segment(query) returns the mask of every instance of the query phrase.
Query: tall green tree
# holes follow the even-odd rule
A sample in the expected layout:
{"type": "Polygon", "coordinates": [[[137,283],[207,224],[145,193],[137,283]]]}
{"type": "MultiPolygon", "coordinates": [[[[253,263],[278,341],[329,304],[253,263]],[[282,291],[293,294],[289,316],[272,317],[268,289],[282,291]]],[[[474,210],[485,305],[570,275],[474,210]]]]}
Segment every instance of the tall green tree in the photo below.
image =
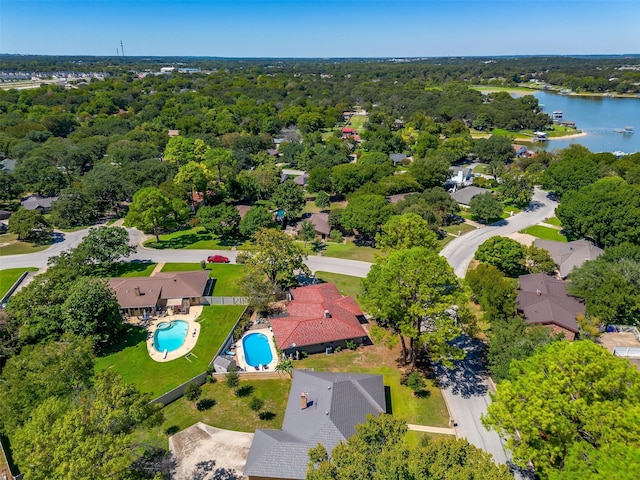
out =
{"type": "Polygon", "coordinates": [[[498,162],[503,164],[511,161],[515,156],[515,152],[512,146],[512,141],[510,137],[499,135],[493,135],[488,138],[482,138],[475,141],[474,150],[474,154],[482,161],[486,163],[490,163],[493,161],[498,162]]]}
{"type": "Polygon", "coordinates": [[[123,223],[127,226],[133,226],[145,231],[152,231],[155,236],[157,242],[159,242],[159,231],[169,220],[169,216],[172,212],[171,200],[157,188],[153,187],[146,187],[135,193],[127,215],[123,223]]]}
{"type": "Polygon", "coordinates": [[[287,180],[278,186],[270,199],[276,206],[276,207],[284,210],[284,216],[286,220],[289,220],[298,217],[306,205],[303,189],[298,185],[292,181],[287,180]]]}
{"type": "Polygon", "coordinates": [[[604,348],[589,341],[573,342],[555,342],[541,349],[527,359],[513,363],[511,369],[512,380],[506,380],[497,386],[497,391],[482,423],[507,437],[507,446],[513,453],[515,461],[524,467],[530,460],[543,479],[570,478],[636,478],[640,473],[640,462],[626,463],[627,459],[640,457],[640,374],[626,359],[615,357],[604,348]]]}
{"type": "Polygon", "coordinates": [[[523,266],[525,257],[522,245],[518,242],[512,239],[505,237],[495,236],[490,238],[481,244],[476,251],[475,258],[480,261],[496,267],[508,276],[515,277],[525,272],[523,266]]]}
{"type": "Polygon", "coordinates": [[[447,365],[451,365],[454,359],[464,358],[464,351],[447,343],[462,334],[462,320],[458,314],[458,309],[469,302],[457,277],[445,259],[432,250],[421,247],[415,247],[408,250],[401,250],[394,252],[386,259],[379,259],[372,267],[366,278],[362,281],[363,293],[361,299],[364,306],[380,324],[398,334],[402,345],[403,359],[414,365],[417,357],[418,351],[424,349],[433,362],[441,361],[447,365]],[[409,348],[405,343],[405,337],[409,338],[409,348]]]}
{"type": "Polygon", "coordinates": [[[11,220],[8,231],[11,233],[17,234],[18,240],[34,242],[43,242],[49,240],[53,231],[49,223],[39,211],[35,210],[27,210],[21,207],[13,214],[11,220]]]}
{"type": "MultiPolygon", "coordinates": [[[[118,262],[136,252],[136,247],[129,244],[129,235],[125,228],[119,227],[95,227],[89,229],[89,232],[71,253],[72,263],[72,268],[77,269],[79,275],[102,277],[114,275],[118,262]]],[[[56,260],[54,259],[51,264],[55,266],[56,260]]]]}
{"type": "Polygon", "coordinates": [[[503,204],[497,200],[492,192],[486,192],[474,196],[471,200],[469,205],[470,207],[470,212],[474,218],[483,223],[487,223],[493,220],[499,219],[503,211],[503,204]]]}
{"type": "Polygon", "coordinates": [[[387,250],[393,250],[408,249],[414,247],[424,247],[435,251],[439,250],[439,243],[436,235],[431,229],[429,224],[418,214],[409,212],[402,215],[395,215],[390,217],[376,236],[376,245],[380,248],[387,250]]]}
{"type": "Polygon", "coordinates": [[[390,218],[393,213],[393,208],[382,195],[359,195],[354,198],[351,198],[347,206],[342,212],[341,219],[341,223],[344,228],[357,231],[359,235],[370,238],[374,238],[384,223],[390,218]]]}
{"type": "Polygon", "coordinates": [[[236,207],[232,205],[222,203],[214,206],[203,206],[198,209],[197,216],[200,225],[208,231],[222,238],[228,238],[236,236],[239,230],[240,220],[240,215],[236,207]]]}
{"type": "Polygon", "coordinates": [[[252,237],[259,231],[264,228],[271,228],[275,226],[274,215],[262,205],[256,205],[249,210],[240,221],[239,228],[241,234],[246,237],[252,237]]]}

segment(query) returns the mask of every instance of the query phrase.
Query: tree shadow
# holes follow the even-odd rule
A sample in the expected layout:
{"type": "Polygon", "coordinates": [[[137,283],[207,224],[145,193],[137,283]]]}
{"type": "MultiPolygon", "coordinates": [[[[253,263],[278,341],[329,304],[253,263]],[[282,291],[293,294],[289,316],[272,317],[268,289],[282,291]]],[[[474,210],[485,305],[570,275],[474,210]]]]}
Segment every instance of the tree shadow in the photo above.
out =
{"type": "Polygon", "coordinates": [[[436,375],[439,388],[450,388],[453,394],[468,398],[474,396],[484,396],[488,391],[488,386],[484,383],[488,376],[484,360],[486,345],[481,341],[464,337],[459,337],[452,343],[457,347],[464,348],[466,352],[466,356],[464,360],[454,362],[454,368],[450,369],[439,363],[434,366],[434,372],[436,375]]]}
{"type": "Polygon", "coordinates": [[[146,340],[148,332],[144,328],[132,325],[125,324],[121,333],[119,334],[116,342],[101,348],[98,354],[99,357],[107,356],[133,346],[137,345],[146,340]]]}
{"type": "Polygon", "coordinates": [[[120,262],[116,265],[113,277],[119,277],[123,276],[127,274],[142,273],[153,263],[149,260],[133,260],[129,262],[120,262]]]}
{"type": "Polygon", "coordinates": [[[235,396],[243,398],[249,396],[253,393],[254,389],[255,388],[251,385],[245,385],[238,387],[235,391],[235,396]]]}
{"type": "Polygon", "coordinates": [[[385,401],[386,413],[388,414],[392,414],[393,412],[392,400],[391,395],[391,390],[390,386],[384,386],[385,396],[385,401]]]}
{"type": "Polygon", "coordinates": [[[180,430],[179,426],[173,425],[165,429],[164,433],[168,436],[171,436],[179,432],[180,430]]]}
{"type": "Polygon", "coordinates": [[[424,399],[428,398],[431,396],[431,392],[428,390],[418,390],[420,391],[415,391],[414,394],[417,398],[424,399]]]}
{"type": "Polygon", "coordinates": [[[212,399],[204,398],[206,399],[202,399],[197,402],[196,407],[198,411],[205,411],[210,409],[217,404],[216,400],[212,399]]]}
{"type": "Polygon", "coordinates": [[[241,478],[234,470],[223,468],[216,468],[216,460],[209,460],[197,463],[195,468],[190,477],[191,480],[238,480],[241,478]]]}
{"type": "Polygon", "coordinates": [[[267,421],[273,420],[276,416],[276,414],[272,412],[268,411],[263,411],[258,414],[260,420],[267,421]]]}

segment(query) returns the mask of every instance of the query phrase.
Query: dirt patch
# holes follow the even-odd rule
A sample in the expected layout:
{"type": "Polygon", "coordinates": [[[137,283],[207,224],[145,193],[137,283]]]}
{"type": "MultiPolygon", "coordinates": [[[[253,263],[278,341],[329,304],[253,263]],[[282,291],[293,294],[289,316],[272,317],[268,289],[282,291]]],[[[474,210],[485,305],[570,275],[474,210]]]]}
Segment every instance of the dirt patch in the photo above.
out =
{"type": "Polygon", "coordinates": [[[537,237],[531,236],[533,235],[518,233],[517,232],[509,235],[508,234],[508,238],[515,240],[521,244],[527,246],[531,246],[536,238],[537,237]]]}
{"type": "Polygon", "coordinates": [[[613,351],[613,347],[640,347],[640,342],[633,333],[629,332],[605,332],[598,338],[598,342],[610,351],[613,351]]]}
{"type": "MultiPolygon", "coordinates": [[[[242,474],[253,438],[253,433],[238,432],[220,429],[198,422],[198,423],[176,434],[169,438],[169,447],[177,462],[175,480],[187,480],[192,478],[192,474],[198,469],[198,463],[215,461],[215,465],[211,465],[206,474],[200,478],[204,480],[210,480],[216,478],[222,478],[221,474],[235,474],[238,479],[242,474]]],[[[229,475],[224,478],[234,478],[229,475]]]]}

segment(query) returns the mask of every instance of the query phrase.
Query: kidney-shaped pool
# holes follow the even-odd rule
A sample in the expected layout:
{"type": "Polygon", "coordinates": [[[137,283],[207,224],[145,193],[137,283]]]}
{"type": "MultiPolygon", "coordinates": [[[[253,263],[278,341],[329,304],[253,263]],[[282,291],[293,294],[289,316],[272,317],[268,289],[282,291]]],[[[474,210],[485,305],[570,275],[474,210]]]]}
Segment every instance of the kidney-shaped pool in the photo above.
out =
{"type": "Polygon", "coordinates": [[[181,320],[175,320],[169,323],[165,322],[158,323],[154,336],[154,348],[160,352],[171,352],[181,347],[185,341],[188,329],[188,322],[181,320]]]}

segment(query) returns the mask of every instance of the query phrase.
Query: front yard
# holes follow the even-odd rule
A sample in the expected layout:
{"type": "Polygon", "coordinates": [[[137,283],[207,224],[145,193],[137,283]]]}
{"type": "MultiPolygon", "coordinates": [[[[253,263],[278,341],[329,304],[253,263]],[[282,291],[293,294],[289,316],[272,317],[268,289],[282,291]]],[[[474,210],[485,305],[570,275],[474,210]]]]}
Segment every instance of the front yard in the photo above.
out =
{"type": "Polygon", "coordinates": [[[205,232],[197,227],[185,230],[182,230],[168,234],[160,235],[160,243],[156,242],[154,238],[143,243],[145,247],[157,249],[173,249],[230,250],[234,246],[234,242],[226,242],[222,241],[216,236],[210,233],[205,232]]]}
{"type": "Polygon", "coordinates": [[[210,362],[244,310],[245,306],[205,306],[200,319],[201,330],[196,346],[192,351],[197,358],[192,357],[188,360],[182,357],[172,361],[162,363],[152,360],[148,353],[146,342],[147,330],[139,327],[127,326],[127,330],[121,335],[120,342],[109,349],[105,354],[96,360],[96,371],[112,368],[120,374],[127,383],[135,384],[140,391],[150,393],[154,398],[185,382],[206,370],[210,362]]]}
{"type": "Polygon", "coordinates": [[[0,299],[5,295],[14,284],[20,277],[23,273],[28,272],[34,272],[39,270],[36,268],[16,268],[10,269],[0,270],[0,299]]]}
{"type": "Polygon", "coordinates": [[[27,254],[38,252],[44,250],[51,245],[38,245],[17,240],[17,234],[0,234],[0,256],[27,254]]]}
{"type": "MultiPolygon", "coordinates": [[[[242,296],[239,284],[240,280],[244,273],[246,266],[237,264],[215,264],[211,263],[206,265],[206,269],[210,271],[209,277],[216,280],[212,295],[217,296],[242,296]]],[[[161,270],[163,272],[174,272],[199,270],[203,267],[198,263],[166,263],[161,270]]]]}
{"type": "Polygon", "coordinates": [[[519,232],[531,235],[541,239],[557,241],[562,242],[566,242],[568,241],[566,237],[559,230],[552,228],[539,225],[535,225],[522,230],[519,232]]]}

